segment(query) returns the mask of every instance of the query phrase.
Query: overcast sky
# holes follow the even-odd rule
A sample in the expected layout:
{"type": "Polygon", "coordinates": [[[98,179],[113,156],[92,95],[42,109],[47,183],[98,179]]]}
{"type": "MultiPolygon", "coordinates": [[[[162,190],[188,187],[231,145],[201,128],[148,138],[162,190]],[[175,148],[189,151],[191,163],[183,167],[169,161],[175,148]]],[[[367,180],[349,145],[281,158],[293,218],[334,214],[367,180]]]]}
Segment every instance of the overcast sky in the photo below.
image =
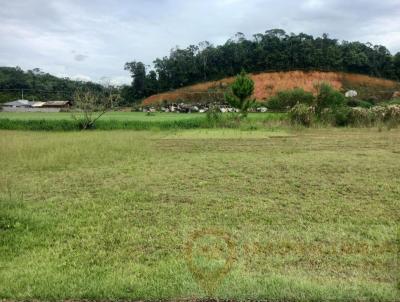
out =
{"type": "Polygon", "coordinates": [[[54,75],[100,81],[106,78],[115,83],[130,83],[129,75],[123,68],[125,62],[135,60],[150,64],[157,57],[168,55],[170,49],[176,46],[184,47],[206,40],[216,45],[223,43],[237,32],[243,32],[249,37],[256,33],[263,33],[266,29],[279,28],[296,33],[303,32],[315,35],[329,33],[330,37],[342,40],[369,42],[387,46],[392,53],[400,51],[400,0],[224,0],[71,0],[0,0],[0,66],[19,66],[24,69],[39,68],[54,75]]]}

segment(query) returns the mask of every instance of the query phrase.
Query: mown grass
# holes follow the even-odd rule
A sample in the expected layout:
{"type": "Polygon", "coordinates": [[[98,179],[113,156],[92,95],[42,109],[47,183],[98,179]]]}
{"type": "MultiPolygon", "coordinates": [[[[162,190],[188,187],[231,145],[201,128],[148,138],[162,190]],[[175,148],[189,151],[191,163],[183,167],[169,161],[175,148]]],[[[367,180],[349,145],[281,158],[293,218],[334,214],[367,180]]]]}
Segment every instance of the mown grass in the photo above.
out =
{"type": "MultiPolygon", "coordinates": [[[[156,113],[152,115],[146,115],[145,113],[109,112],[101,119],[96,122],[95,129],[102,130],[115,130],[119,129],[134,130],[143,130],[158,129],[162,130],[181,129],[212,128],[214,125],[209,123],[205,114],[189,114],[167,113],[156,113]]],[[[71,113],[14,113],[4,112],[0,114],[0,129],[7,130],[24,130],[47,131],[75,131],[80,130],[79,123],[72,119],[71,113]]],[[[261,124],[269,122],[276,122],[284,119],[287,115],[279,113],[263,113],[257,114],[253,113],[240,125],[234,125],[235,127],[250,128],[258,127],[257,124],[261,124]]],[[[226,118],[230,114],[225,114],[226,118]]]]}
{"type": "Polygon", "coordinates": [[[241,131],[230,129],[206,130],[180,131],[100,131],[56,133],[46,132],[0,131],[0,298],[55,300],[59,299],[140,300],[217,297],[221,299],[287,301],[349,301],[395,301],[399,296],[398,272],[400,172],[400,131],[380,131],[373,129],[317,129],[292,132],[241,131]],[[201,287],[188,267],[185,247],[195,231],[212,229],[227,234],[234,244],[235,253],[232,269],[218,281],[213,292],[201,287]]]}

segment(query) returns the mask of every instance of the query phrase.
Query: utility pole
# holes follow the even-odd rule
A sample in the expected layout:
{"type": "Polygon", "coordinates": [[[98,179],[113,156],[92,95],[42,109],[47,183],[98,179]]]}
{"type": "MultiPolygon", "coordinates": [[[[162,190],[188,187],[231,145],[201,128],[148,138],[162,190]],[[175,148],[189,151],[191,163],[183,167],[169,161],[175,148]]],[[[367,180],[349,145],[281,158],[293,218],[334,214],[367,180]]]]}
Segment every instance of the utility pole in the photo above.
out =
{"type": "Polygon", "coordinates": [[[24,98],[24,90],[22,88],[21,91],[22,101],[24,98]]]}

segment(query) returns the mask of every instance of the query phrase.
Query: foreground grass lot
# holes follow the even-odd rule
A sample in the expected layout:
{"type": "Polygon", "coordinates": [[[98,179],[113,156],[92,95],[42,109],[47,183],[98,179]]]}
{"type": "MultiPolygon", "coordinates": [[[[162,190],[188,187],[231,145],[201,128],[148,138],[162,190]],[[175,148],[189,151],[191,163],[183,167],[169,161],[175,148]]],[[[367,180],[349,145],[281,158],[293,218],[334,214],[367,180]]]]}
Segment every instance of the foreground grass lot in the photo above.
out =
{"type": "Polygon", "coordinates": [[[316,129],[297,132],[277,132],[225,130],[152,131],[104,131],[57,133],[12,131],[0,131],[0,299],[142,299],[201,298],[210,295],[220,298],[241,300],[256,299],[301,301],[320,300],[353,300],[394,301],[399,298],[398,265],[400,203],[400,130],[380,131],[373,129],[316,129]],[[187,247],[196,232],[208,231],[226,235],[232,242],[233,255],[230,270],[216,281],[211,293],[188,267],[187,247]]]}

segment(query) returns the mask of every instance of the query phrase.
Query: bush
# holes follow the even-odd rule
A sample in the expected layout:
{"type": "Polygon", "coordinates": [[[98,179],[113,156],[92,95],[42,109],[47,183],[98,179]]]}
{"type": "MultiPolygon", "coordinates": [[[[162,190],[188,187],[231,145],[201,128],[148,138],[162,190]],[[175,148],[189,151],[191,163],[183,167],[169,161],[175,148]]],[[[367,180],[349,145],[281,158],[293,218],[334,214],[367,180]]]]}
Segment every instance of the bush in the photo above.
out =
{"type": "Polygon", "coordinates": [[[305,104],[297,103],[289,112],[289,118],[292,124],[302,125],[307,127],[311,126],[314,121],[315,117],[315,108],[311,106],[309,106],[305,104]]]}
{"type": "Polygon", "coordinates": [[[222,113],[219,108],[218,106],[210,106],[209,110],[206,112],[206,116],[209,127],[216,127],[221,123],[222,117],[222,113]]]}
{"type": "Polygon", "coordinates": [[[384,106],[389,105],[400,105],[400,99],[394,99],[392,100],[380,103],[380,105],[386,105],[384,106]]]}
{"type": "Polygon", "coordinates": [[[336,126],[340,127],[342,126],[346,126],[350,124],[350,116],[352,109],[349,107],[345,106],[341,106],[341,107],[328,108],[324,108],[319,115],[319,118],[323,123],[333,125],[331,126],[336,126]]]}
{"type": "Polygon", "coordinates": [[[361,126],[368,126],[366,127],[372,126],[375,122],[376,119],[374,113],[370,109],[358,107],[354,107],[356,108],[351,108],[351,110],[349,114],[349,124],[360,127],[361,126]]]}
{"type": "Polygon", "coordinates": [[[317,113],[321,113],[325,108],[339,108],[337,113],[342,112],[343,112],[345,107],[346,107],[346,99],[344,95],[338,91],[334,89],[331,85],[326,83],[322,83],[322,84],[316,86],[318,93],[316,99],[316,109],[317,113]]]}
{"type": "Polygon", "coordinates": [[[350,121],[350,118],[351,108],[347,106],[343,106],[339,107],[335,107],[333,108],[334,120],[334,125],[337,126],[345,126],[349,125],[350,121]]]}
{"type": "Polygon", "coordinates": [[[376,123],[383,123],[384,121],[386,108],[382,106],[376,106],[370,109],[370,110],[372,114],[373,122],[376,123]]]}
{"type": "Polygon", "coordinates": [[[275,96],[271,97],[266,104],[267,108],[271,110],[286,110],[294,107],[298,103],[310,105],[314,102],[314,97],[312,93],[304,91],[302,88],[294,88],[296,89],[283,91],[278,92],[275,96]]]}
{"type": "Polygon", "coordinates": [[[353,126],[362,127],[360,126],[368,127],[376,125],[386,124],[389,128],[396,127],[400,124],[400,106],[396,105],[389,106],[376,106],[369,109],[357,107],[355,108],[343,107],[333,108],[327,108],[322,111],[320,117],[321,121],[331,124],[335,126],[344,126],[349,125],[353,126]]]}
{"type": "Polygon", "coordinates": [[[369,108],[372,108],[373,106],[373,104],[367,101],[360,100],[354,99],[350,99],[347,101],[347,105],[351,107],[369,108]]]}
{"type": "Polygon", "coordinates": [[[387,123],[389,127],[395,127],[399,125],[400,123],[400,105],[390,105],[385,108],[386,109],[384,117],[384,122],[386,122],[387,123]]]}

